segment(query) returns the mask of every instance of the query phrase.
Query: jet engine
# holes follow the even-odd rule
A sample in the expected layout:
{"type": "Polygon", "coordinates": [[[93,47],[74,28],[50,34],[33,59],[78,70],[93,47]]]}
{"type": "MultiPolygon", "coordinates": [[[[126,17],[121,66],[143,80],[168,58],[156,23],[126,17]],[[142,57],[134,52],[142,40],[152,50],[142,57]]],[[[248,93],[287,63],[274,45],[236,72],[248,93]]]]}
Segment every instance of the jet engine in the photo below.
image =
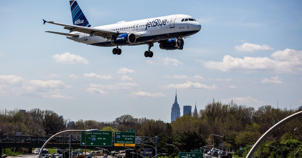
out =
{"type": "Polygon", "coordinates": [[[159,44],[160,48],[163,49],[170,50],[183,49],[184,43],[183,39],[168,39],[170,40],[160,41],[159,44]]]}
{"type": "Polygon", "coordinates": [[[116,44],[122,44],[120,45],[127,44],[132,44],[136,43],[136,35],[132,33],[128,34],[129,33],[123,33],[125,34],[121,34],[116,37],[114,41],[116,44]]]}

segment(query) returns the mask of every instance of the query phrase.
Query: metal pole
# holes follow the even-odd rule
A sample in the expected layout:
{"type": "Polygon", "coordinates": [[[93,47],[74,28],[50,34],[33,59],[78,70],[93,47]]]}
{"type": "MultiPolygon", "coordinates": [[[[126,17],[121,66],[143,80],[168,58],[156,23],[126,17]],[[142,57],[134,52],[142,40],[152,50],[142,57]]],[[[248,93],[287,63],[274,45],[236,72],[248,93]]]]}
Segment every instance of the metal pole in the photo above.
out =
{"type": "Polygon", "coordinates": [[[92,131],[93,130],[94,131],[96,129],[92,129],[88,130],[67,130],[61,131],[53,135],[49,138],[48,138],[44,144],[42,146],[39,153],[38,157],[40,158],[41,156],[41,154],[43,150],[46,145],[50,140],[58,135],[69,132],[79,132],[88,131],[92,131]]]}
{"type": "Polygon", "coordinates": [[[285,123],[301,115],[302,117],[302,111],[298,111],[300,112],[297,112],[289,116],[288,116],[280,121],[274,125],[263,134],[256,142],[250,150],[246,157],[247,158],[251,158],[253,153],[255,152],[257,148],[264,140],[273,130],[285,123]]]}
{"type": "Polygon", "coordinates": [[[156,158],[157,158],[158,152],[158,136],[155,136],[155,146],[156,144],[155,150],[156,148],[155,152],[156,158]]]}
{"type": "Polygon", "coordinates": [[[86,131],[85,134],[85,147],[84,154],[84,158],[86,158],[86,143],[87,145],[86,138],[86,131]]]}
{"type": "Polygon", "coordinates": [[[71,149],[72,135],[70,133],[69,146],[69,158],[73,157],[71,155],[72,152],[71,149]]]}

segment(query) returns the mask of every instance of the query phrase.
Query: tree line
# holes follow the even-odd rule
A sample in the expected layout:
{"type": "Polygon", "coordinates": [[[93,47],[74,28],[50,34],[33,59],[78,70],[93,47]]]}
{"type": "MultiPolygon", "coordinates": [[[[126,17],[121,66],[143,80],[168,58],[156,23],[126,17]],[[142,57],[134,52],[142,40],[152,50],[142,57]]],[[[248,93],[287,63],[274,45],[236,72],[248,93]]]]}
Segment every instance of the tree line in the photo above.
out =
{"type": "MultiPolygon", "coordinates": [[[[111,122],[102,122],[91,120],[66,121],[63,117],[52,111],[35,109],[27,112],[21,111],[11,111],[5,114],[0,114],[0,135],[14,135],[18,132],[22,132],[24,135],[39,136],[49,136],[59,131],[66,129],[95,129],[119,131],[127,131],[131,129],[135,129],[138,136],[148,136],[152,137],[159,136],[159,152],[169,153],[171,155],[177,155],[177,150],[186,151],[190,151],[206,145],[212,146],[231,151],[235,151],[237,155],[242,156],[246,155],[249,149],[264,132],[276,123],[282,119],[299,110],[292,110],[275,108],[271,106],[263,106],[257,109],[251,107],[241,106],[234,104],[223,104],[219,102],[214,102],[207,105],[204,109],[199,112],[198,116],[192,116],[186,115],[177,119],[172,123],[167,123],[160,120],[155,120],[144,118],[135,118],[130,115],[124,115],[117,118],[111,122]]],[[[259,157],[281,157],[302,156],[302,118],[291,121],[279,128],[269,136],[260,148],[255,154],[259,157]]]]}

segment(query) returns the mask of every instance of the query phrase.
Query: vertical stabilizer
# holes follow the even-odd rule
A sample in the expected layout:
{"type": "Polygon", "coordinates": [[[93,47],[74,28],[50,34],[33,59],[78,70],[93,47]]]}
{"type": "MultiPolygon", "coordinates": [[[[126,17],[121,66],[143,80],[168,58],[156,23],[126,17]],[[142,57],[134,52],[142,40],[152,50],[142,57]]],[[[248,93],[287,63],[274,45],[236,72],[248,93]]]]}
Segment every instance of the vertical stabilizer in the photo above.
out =
{"type": "Polygon", "coordinates": [[[89,27],[91,26],[88,21],[81,9],[76,0],[70,0],[71,11],[73,23],[75,25],[89,27]]]}

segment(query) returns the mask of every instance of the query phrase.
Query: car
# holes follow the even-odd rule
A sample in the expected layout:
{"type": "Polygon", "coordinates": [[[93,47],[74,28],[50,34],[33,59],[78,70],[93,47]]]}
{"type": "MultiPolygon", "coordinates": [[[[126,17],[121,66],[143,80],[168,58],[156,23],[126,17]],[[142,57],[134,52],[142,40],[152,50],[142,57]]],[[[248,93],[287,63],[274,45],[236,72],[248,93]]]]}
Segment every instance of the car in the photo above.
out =
{"type": "Polygon", "coordinates": [[[33,152],[33,154],[39,154],[40,150],[40,148],[35,148],[33,152]]]}

